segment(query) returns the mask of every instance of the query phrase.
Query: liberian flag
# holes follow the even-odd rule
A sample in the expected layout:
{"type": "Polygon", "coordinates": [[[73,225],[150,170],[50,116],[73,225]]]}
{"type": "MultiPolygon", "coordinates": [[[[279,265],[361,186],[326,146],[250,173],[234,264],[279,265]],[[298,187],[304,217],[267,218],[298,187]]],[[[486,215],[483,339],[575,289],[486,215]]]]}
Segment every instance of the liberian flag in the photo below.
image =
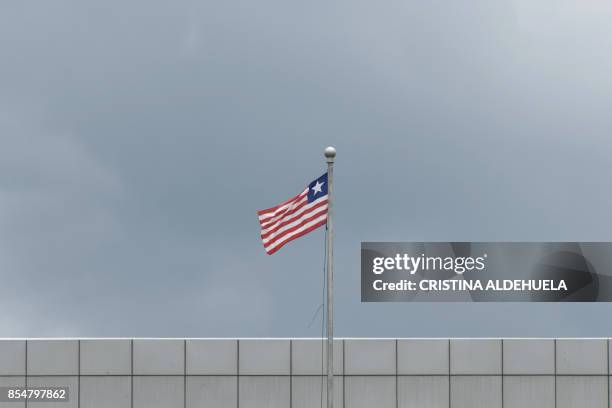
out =
{"type": "Polygon", "coordinates": [[[312,231],[317,228],[326,224],[328,208],[328,181],[327,172],[324,175],[313,181],[298,195],[274,207],[258,211],[258,215],[261,228],[261,236],[266,253],[271,255],[287,243],[312,231]]]}

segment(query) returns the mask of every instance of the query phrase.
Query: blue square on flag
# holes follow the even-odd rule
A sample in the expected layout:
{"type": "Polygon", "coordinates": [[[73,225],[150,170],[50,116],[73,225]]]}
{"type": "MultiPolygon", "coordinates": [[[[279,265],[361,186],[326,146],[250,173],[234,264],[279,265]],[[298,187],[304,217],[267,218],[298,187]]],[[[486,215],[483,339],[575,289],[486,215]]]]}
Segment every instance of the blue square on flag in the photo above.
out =
{"type": "Polygon", "coordinates": [[[328,191],[328,185],[327,180],[328,182],[327,172],[317,179],[309,184],[308,189],[307,198],[309,203],[323,196],[327,195],[328,191]]]}

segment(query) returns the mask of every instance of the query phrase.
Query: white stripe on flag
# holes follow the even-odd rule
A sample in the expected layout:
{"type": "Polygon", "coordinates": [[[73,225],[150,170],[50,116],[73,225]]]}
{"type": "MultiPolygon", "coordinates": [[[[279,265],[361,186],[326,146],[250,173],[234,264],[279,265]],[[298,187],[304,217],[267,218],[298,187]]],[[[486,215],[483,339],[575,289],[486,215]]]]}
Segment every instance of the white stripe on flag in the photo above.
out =
{"type": "Polygon", "coordinates": [[[306,195],[309,189],[305,189],[304,191],[290,201],[281,206],[272,212],[259,215],[259,220],[262,221],[275,216],[289,206],[293,205],[294,204],[306,195]]]}
{"type": "Polygon", "coordinates": [[[289,240],[295,235],[300,233],[310,227],[326,219],[327,217],[327,212],[319,217],[311,221],[300,228],[285,236],[278,240],[273,242],[269,245],[264,245],[265,249],[268,250],[273,249],[289,240]]]}
{"type": "Polygon", "coordinates": [[[305,214],[301,217],[293,222],[284,226],[277,231],[276,231],[267,238],[261,238],[265,245],[266,244],[271,241],[273,241],[280,235],[284,232],[298,225],[305,220],[322,212],[327,213],[327,205],[318,208],[314,211],[310,213],[305,214]]]}
{"type": "MultiPolygon", "coordinates": [[[[325,195],[304,206],[294,213],[289,215],[285,218],[281,218],[271,224],[266,224],[266,227],[262,226],[261,234],[265,234],[276,227],[282,223],[293,220],[300,216],[303,213],[310,210],[313,207],[319,204],[323,201],[327,201],[327,195],[325,195]]],[[[321,207],[327,208],[326,205],[321,207]]]]}

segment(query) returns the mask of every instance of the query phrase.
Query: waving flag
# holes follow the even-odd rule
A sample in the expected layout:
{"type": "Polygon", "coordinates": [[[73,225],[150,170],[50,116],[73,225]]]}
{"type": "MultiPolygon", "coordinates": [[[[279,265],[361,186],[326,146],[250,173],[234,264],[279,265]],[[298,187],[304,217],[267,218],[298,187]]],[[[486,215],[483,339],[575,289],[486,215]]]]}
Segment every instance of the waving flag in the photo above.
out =
{"type": "Polygon", "coordinates": [[[298,195],[274,207],[258,211],[259,220],[261,227],[261,236],[266,252],[271,255],[287,243],[317,228],[326,224],[328,209],[328,176],[326,172],[324,175],[313,181],[298,195]]]}

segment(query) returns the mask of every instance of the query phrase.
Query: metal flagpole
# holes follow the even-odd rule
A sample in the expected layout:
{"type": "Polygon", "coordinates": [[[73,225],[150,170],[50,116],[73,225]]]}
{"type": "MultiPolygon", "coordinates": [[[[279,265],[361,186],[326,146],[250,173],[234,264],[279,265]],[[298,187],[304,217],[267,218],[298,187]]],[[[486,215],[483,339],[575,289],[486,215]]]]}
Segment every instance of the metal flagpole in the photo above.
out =
{"type": "Polygon", "coordinates": [[[333,188],[333,166],[336,153],[335,148],[330,146],[325,149],[324,153],[328,167],[328,187],[327,185],[328,199],[327,230],[327,333],[328,337],[327,342],[327,408],[333,408],[334,393],[333,390],[333,239],[332,216],[333,188]]]}

